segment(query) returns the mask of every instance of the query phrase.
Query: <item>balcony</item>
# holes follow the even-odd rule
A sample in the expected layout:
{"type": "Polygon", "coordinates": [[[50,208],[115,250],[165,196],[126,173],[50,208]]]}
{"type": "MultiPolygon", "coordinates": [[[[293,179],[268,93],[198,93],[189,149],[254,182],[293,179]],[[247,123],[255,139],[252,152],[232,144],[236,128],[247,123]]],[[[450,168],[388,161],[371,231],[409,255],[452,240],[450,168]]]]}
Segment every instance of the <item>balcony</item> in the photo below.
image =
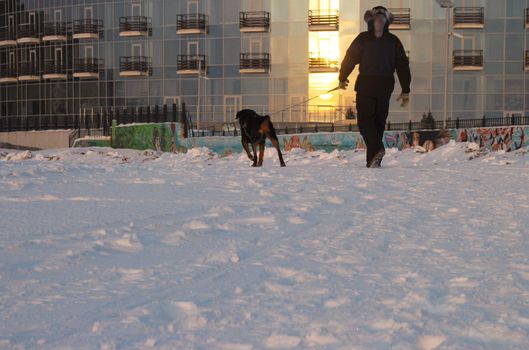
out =
{"type": "Polygon", "coordinates": [[[0,47],[11,46],[16,46],[17,42],[16,43],[16,38],[15,31],[8,27],[4,27],[0,28],[0,47]]]}
{"type": "Polygon", "coordinates": [[[40,70],[35,62],[29,61],[19,62],[18,77],[18,81],[23,82],[39,81],[40,79],[40,70]]]}
{"type": "Polygon", "coordinates": [[[482,29],[484,26],[484,7],[455,7],[454,10],[454,28],[461,29],[482,29]]]}
{"type": "Polygon", "coordinates": [[[0,83],[16,83],[17,81],[17,75],[16,68],[12,65],[7,64],[3,64],[1,65],[0,66],[0,83]]]}
{"type": "Polygon", "coordinates": [[[239,72],[248,74],[251,73],[268,73],[270,70],[270,54],[266,53],[251,54],[249,53],[240,53],[240,67],[239,72]]]}
{"type": "Polygon", "coordinates": [[[208,16],[201,14],[182,14],[177,16],[176,34],[182,35],[187,34],[207,34],[209,27],[208,20],[208,16]]]}
{"type": "Polygon", "coordinates": [[[103,34],[103,21],[94,19],[85,19],[81,20],[74,20],[73,25],[73,39],[100,39],[103,34]]]}
{"type": "Polygon", "coordinates": [[[152,75],[152,65],[150,57],[142,56],[121,56],[120,59],[120,76],[127,77],[141,77],[148,76],[152,75]]]}
{"type": "Polygon", "coordinates": [[[120,36],[124,37],[147,36],[152,36],[152,29],[151,18],[143,16],[131,16],[127,17],[120,17],[119,26],[120,36]]]}
{"type": "Polygon", "coordinates": [[[66,65],[62,62],[58,62],[54,60],[49,60],[44,62],[44,68],[42,78],[46,80],[63,80],[67,79],[67,74],[66,65]]]}
{"type": "Polygon", "coordinates": [[[245,33],[268,32],[270,28],[270,12],[259,11],[257,12],[240,12],[239,24],[240,28],[240,32],[245,33]]]}
{"type": "Polygon", "coordinates": [[[478,71],[483,70],[483,50],[455,50],[453,53],[453,70],[458,71],[478,71]]]}
{"type": "Polygon", "coordinates": [[[177,69],[176,74],[199,74],[199,70],[203,74],[207,74],[207,63],[205,55],[177,55],[177,69]]]}
{"type": "Polygon", "coordinates": [[[98,79],[103,68],[103,60],[94,58],[83,58],[79,59],[76,59],[74,63],[73,76],[74,78],[89,79],[98,79]]]}
{"type": "Polygon", "coordinates": [[[18,26],[17,35],[17,40],[16,40],[18,44],[40,44],[40,32],[35,24],[31,23],[25,23],[27,24],[22,24],[18,26]]]}
{"type": "Polygon", "coordinates": [[[66,22],[48,22],[44,24],[42,40],[43,42],[58,41],[67,41],[67,37],[66,22]]]}
{"type": "Polygon", "coordinates": [[[410,30],[411,28],[411,12],[410,8],[390,8],[389,11],[393,14],[394,18],[394,19],[389,28],[393,30],[410,30]]]}
{"type": "Polygon", "coordinates": [[[336,10],[309,10],[308,14],[309,18],[308,22],[310,31],[339,31],[339,12],[336,10]]]}
{"type": "Polygon", "coordinates": [[[334,60],[327,58],[313,56],[309,58],[309,72],[313,73],[317,73],[338,72],[339,70],[340,64],[338,60],[334,60]]]}

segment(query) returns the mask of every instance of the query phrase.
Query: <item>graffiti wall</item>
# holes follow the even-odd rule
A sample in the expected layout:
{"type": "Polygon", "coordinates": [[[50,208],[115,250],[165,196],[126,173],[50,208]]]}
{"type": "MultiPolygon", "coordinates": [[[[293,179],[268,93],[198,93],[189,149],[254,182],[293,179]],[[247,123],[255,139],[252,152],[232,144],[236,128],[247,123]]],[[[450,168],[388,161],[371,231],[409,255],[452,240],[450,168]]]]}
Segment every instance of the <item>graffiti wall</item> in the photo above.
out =
{"type": "MultiPolygon", "coordinates": [[[[401,150],[411,148],[427,152],[446,144],[452,140],[459,142],[474,142],[481,146],[493,151],[503,150],[512,151],[529,145],[529,131],[529,127],[505,127],[503,128],[484,128],[416,131],[389,131],[385,133],[383,142],[387,148],[397,148],[401,150]]],[[[135,124],[116,127],[112,145],[116,148],[149,149],[172,152],[180,151],[184,152],[188,149],[196,147],[207,147],[217,154],[226,155],[243,152],[240,137],[230,136],[218,136],[189,138],[185,139],[181,135],[179,123],[162,123],[160,124],[135,124]]],[[[360,134],[356,132],[323,133],[284,135],[278,135],[280,143],[285,152],[299,147],[309,151],[320,150],[331,151],[337,149],[364,149],[365,145],[360,134]]],[[[267,147],[273,146],[267,140],[267,147]]]]}
{"type": "Polygon", "coordinates": [[[115,127],[113,131],[112,147],[117,148],[126,148],[142,150],[149,149],[167,152],[175,152],[179,150],[180,130],[180,125],[177,123],[153,123],[149,124],[134,124],[119,126],[115,127]]]}

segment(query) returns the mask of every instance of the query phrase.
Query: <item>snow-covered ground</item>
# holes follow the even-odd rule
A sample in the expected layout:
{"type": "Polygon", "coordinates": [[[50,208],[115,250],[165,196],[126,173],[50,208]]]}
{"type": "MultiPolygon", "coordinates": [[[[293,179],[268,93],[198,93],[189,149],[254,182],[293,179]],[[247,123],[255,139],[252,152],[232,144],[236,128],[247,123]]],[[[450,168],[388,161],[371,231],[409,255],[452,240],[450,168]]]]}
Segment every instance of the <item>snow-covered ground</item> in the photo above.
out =
{"type": "Polygon", "coordinates": [[[287,168],[279,168],[274,149],[267,150],[264,168],[252,168],[243,154],[220,158],[203,149],[177,154],[94,148],[52,150],[28,153],[0,149],[0,348],[79,349],[410,349],[528,349],[529,337],[529,154],[526,149],[511,153],[488,153],[472,151],[472,145],[451,143],[429,154],[389,151],[382,169],[365,169],[363,151],[305,153],[301,149],[286,154],[287,168]]]}

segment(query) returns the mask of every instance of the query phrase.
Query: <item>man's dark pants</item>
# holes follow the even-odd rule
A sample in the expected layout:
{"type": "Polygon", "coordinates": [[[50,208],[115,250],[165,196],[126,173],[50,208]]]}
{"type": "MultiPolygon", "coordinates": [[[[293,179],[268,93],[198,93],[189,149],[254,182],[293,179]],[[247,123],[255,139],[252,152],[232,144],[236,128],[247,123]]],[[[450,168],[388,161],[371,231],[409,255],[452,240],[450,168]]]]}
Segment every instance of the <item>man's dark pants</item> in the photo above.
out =
{"type": "Polygon", "coordinates": [[[390,100],[391,95],[373,96],[367,96],[357,93],[356,101],[358,116],[358,126],[361,134],[367,147],[367,151],[366,160],[368,164],[379,151],[384,149],[383,139],[386,121],[388,116],[390,100]]]}

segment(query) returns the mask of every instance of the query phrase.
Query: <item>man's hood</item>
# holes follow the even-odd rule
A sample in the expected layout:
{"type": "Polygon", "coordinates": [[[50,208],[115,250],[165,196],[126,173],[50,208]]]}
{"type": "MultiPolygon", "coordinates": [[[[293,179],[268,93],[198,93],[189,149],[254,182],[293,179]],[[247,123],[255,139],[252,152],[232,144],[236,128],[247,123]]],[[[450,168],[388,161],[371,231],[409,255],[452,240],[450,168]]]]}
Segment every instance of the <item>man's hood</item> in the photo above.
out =
{"type": "Polygon", "coordinates": [[[364,20],[367,22],[368,26],[368,31],[374,31],[374,20],[377,15],[380,14],[384,15],[386,19],[386,23],[384,28],[384,32],[388,32],[389,30],[389,25],[393,22],[394,18],[393,14],[386,8],[382,6],[377,6],[370,10],[367,10],[364,15],[364,20]]]}

